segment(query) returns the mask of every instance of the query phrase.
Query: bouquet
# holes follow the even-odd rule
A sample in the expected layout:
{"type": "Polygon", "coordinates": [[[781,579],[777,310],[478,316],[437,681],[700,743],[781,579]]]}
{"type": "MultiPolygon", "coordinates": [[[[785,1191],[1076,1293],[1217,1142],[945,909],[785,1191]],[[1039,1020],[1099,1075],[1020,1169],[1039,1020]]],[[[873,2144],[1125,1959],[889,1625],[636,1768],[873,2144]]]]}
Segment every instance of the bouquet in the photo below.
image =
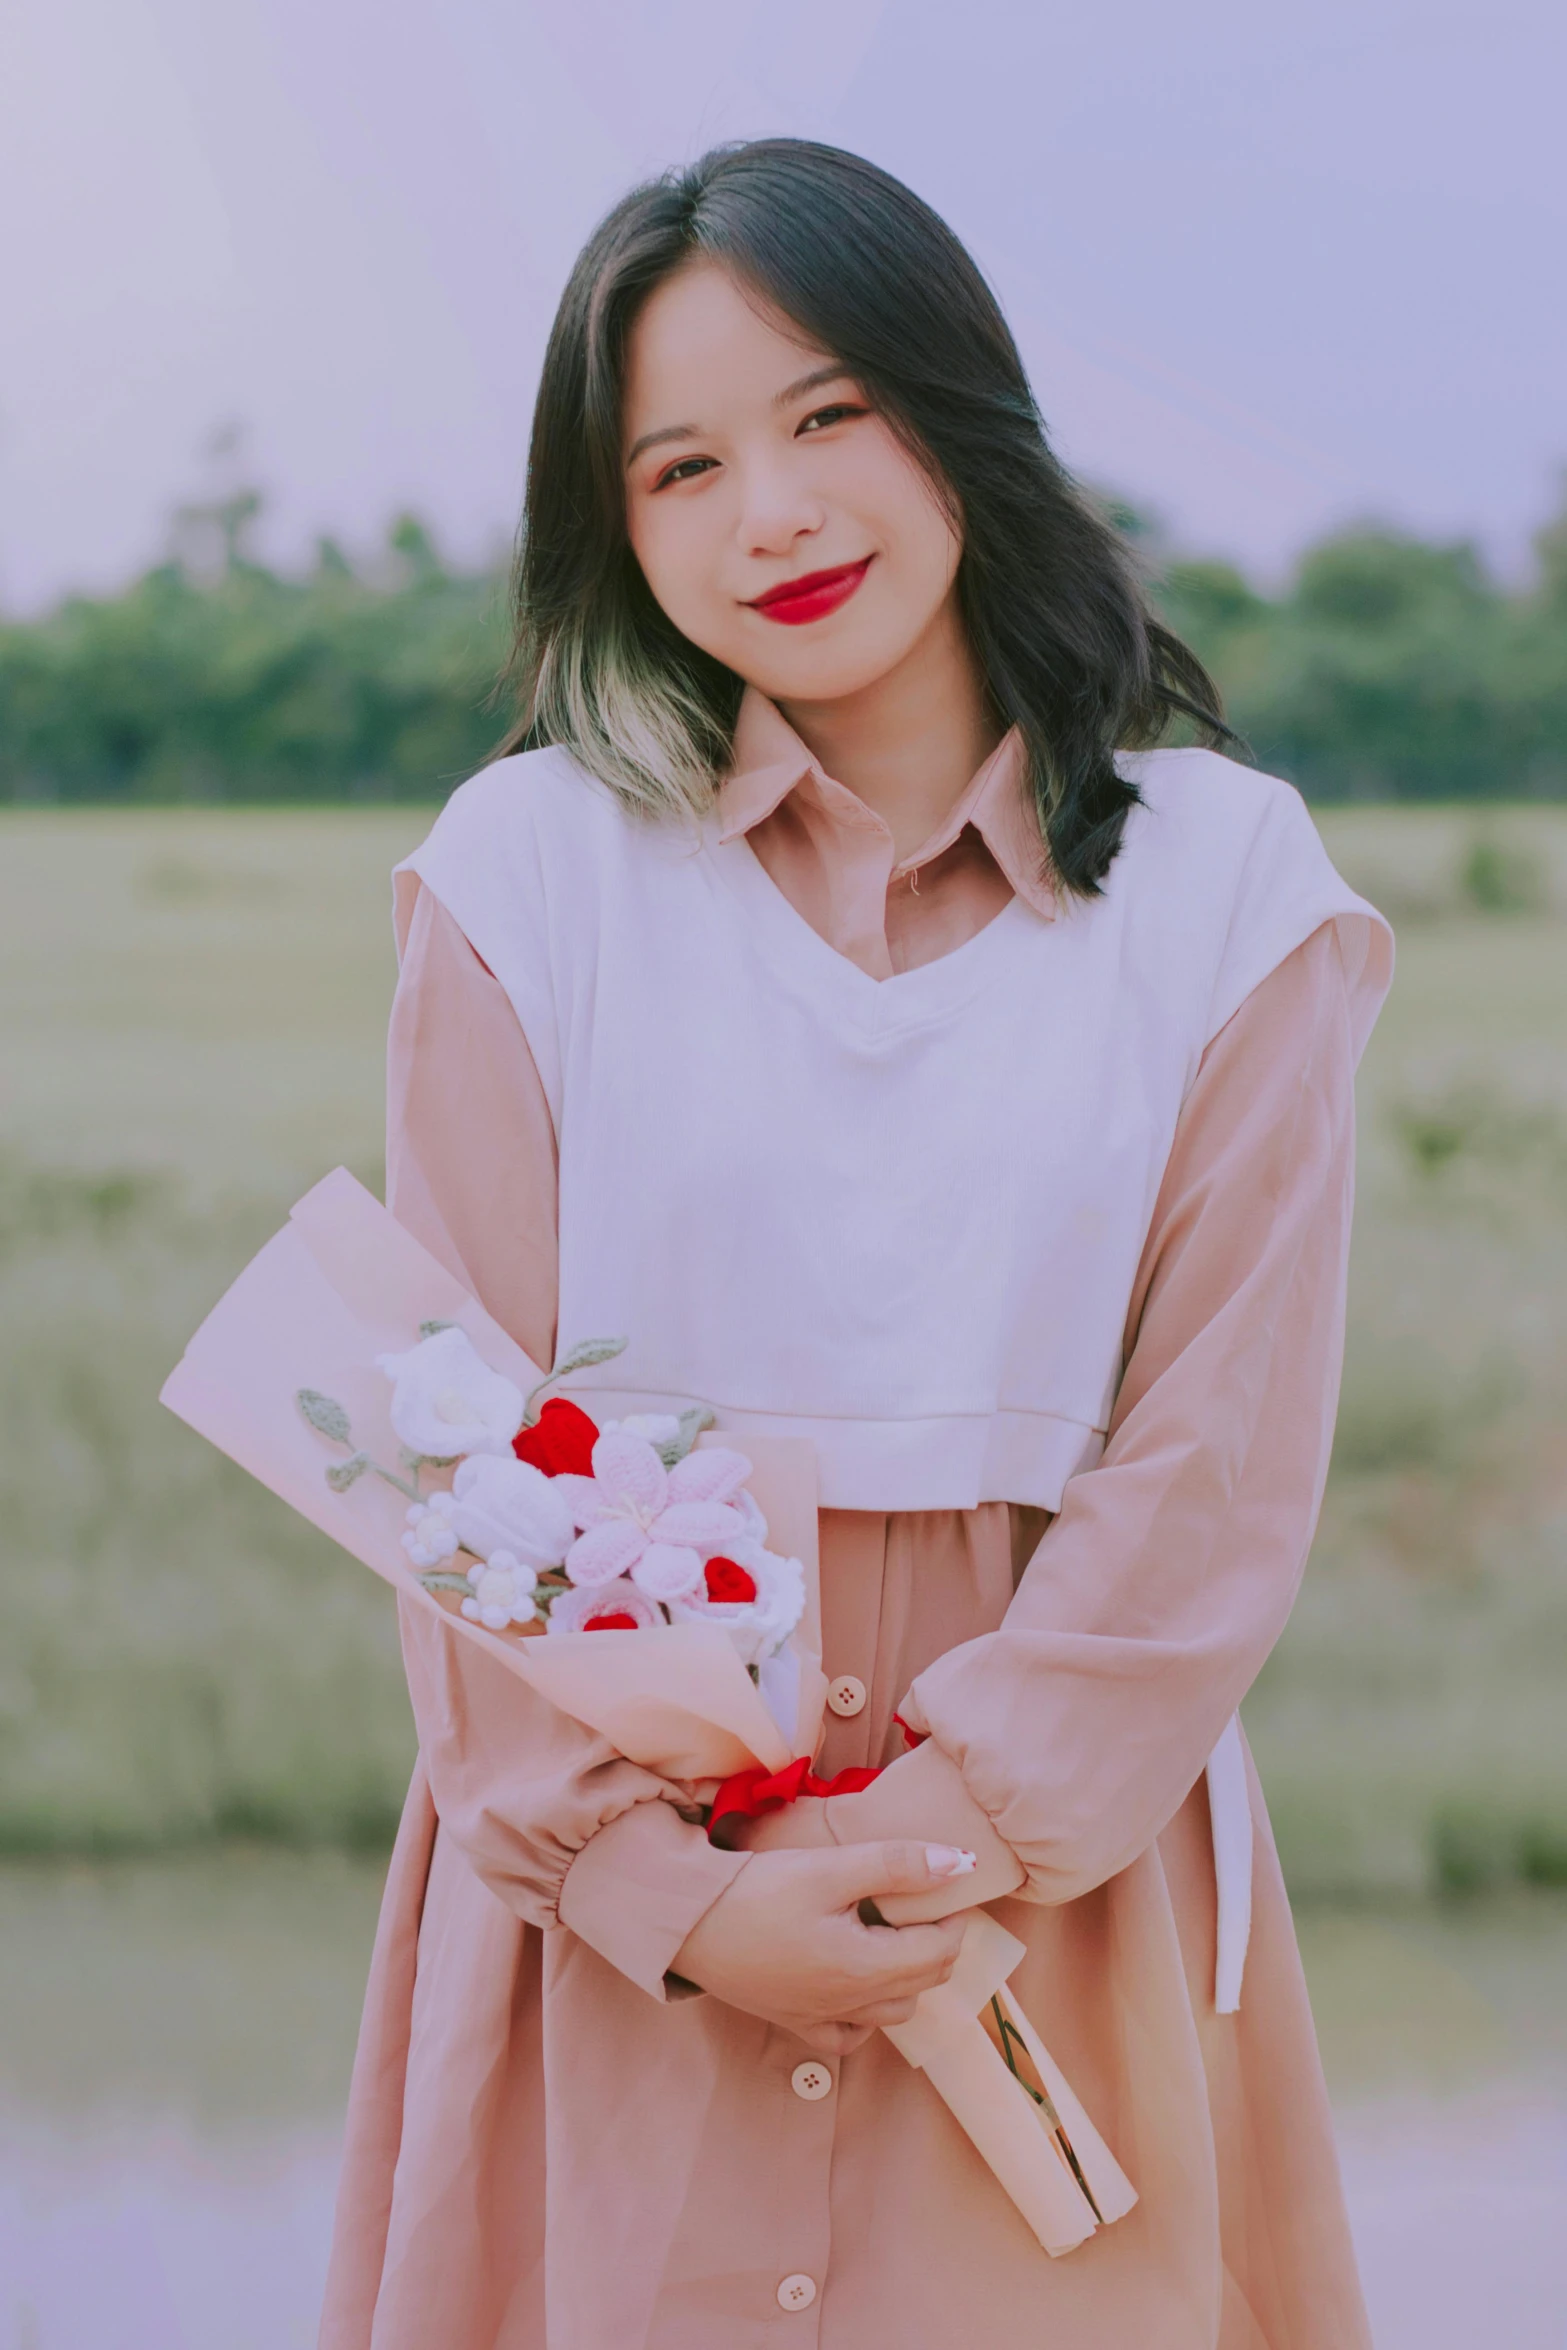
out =
{"type": "MultiPolygon", "coordinates": [[[[800,1784],[818,1743],[825,1696],[818,1607],[814,1452],[806,1440],[748,1437],[744,1454],[726,1444],[704,1404],[597,1423],[557,1387],[572,1373],[620,1353],[622,1338],[586,1339],[543,1373],[458,1282],[341,1168],[314,1188],[207,1317],[163,1390],[162,1401],[420,1607],[442,1611],[456,1636],[481,1644],[539,1692],[634,1761],[679,1784],[687,1812],[706,1811],[725,1781],[758,1771],[800,1784]]],[[[1005,1987],[1023,1948],[983,1911],[973,1913],[955,1974],[887,2036],[931,2081],[1049,2253],[1065,2252],[1132,2206],[1134,2193],[1005,1987]]]]}
{"type": "Polygon", "coordinates": [[[618,1340],[585,1344],[545,1375],[454,1278],[341,1169],[310,1191],[208,1316],[162,1391],[168,1406],[421,1608],[444,1611],[459,1636],[477,1643],[631,1759],[696,1788],[753,1767],[780,1770],[818,1739],[824,1698],[817,1599],[814,1456],[803,1440],[751,1440],[745,1456],[721,1444],[703,1407],[603,1428],[552,1389],[571,1371],[619,1350],[618,1340]]]}

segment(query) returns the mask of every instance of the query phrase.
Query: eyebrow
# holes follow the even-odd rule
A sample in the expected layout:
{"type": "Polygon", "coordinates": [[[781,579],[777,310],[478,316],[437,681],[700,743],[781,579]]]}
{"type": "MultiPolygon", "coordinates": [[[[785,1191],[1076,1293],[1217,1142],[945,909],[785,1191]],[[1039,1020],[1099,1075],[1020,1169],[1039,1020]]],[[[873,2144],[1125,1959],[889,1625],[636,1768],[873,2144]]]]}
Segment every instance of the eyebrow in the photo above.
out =
{"type": "MultiPolygon", "coordinates": [[[[833,382],[848,379],[848,371],[841,364],[833,363],[817,369],[796,380],[776,394],[772,403],[775,409],[785,408],[811,391],[833,382]]],[[[682,424],[659,429],[641,436],[633,445],[625,461],[628,468],[649,448],[672,442],[701,437],[701,427],[694,424],[682,424]]]]}

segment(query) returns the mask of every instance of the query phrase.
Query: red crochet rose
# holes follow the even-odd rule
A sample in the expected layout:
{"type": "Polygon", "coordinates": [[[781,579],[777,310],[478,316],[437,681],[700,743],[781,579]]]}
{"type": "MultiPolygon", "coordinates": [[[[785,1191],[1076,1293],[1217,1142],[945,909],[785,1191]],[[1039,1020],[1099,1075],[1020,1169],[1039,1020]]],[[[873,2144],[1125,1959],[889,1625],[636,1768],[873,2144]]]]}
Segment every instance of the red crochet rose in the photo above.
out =
{"type": "Polygon", "coordinates": [[[515,1456],[551,1477],[563,1474],[592,1475],[591,1455],[600,1430],[590,1417],[571,1401],[554,1397],[543,1404],[538,1422],[521,1430],[511,1442],[515,1456]]]}
{"type": "Polygon", "coordinates": [[[722,1556],[713,1556],[707,1562],[703,1573],[708,1601],[724,1604],[750,1604],[757,1598],[757,1585],[751,1574],[736,1561],[722,1556]]]}
{"type": "Polygon", "coordinates": [[[586,1631],[605,1629],[619,1629],[638,1630],[639,1626],[636,1618],[626,1610],[618,1610],[589,1617],[581,1628],[586,1631]]]}

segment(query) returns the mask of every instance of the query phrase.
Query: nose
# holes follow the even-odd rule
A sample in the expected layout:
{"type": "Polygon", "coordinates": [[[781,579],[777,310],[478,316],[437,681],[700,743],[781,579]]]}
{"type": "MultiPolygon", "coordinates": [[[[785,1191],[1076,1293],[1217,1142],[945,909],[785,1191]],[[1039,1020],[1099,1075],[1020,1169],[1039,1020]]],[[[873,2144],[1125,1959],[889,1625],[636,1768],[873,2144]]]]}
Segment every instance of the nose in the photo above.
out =
{"type": "Polygon", "coordinates": [[[749,555],[787,556],[801,538],[820,532],[826,518],[820,499],[786,461],[755,458],[743,469],[736,531],[743,551],[749,555]]]}

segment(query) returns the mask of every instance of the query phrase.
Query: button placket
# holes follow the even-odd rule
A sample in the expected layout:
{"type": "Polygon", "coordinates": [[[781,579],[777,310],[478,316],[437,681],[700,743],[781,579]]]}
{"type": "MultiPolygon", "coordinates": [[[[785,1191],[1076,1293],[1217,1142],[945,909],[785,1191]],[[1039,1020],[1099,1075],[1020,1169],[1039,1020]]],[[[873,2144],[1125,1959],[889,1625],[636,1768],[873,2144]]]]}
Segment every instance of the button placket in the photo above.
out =
{"type": "Polygon", "coordinates": [[[761,2283],[769,2316],[781,2324],[778,2311],[792,2315],[798,2322],[780,2334],[780,2342],[796,2341],[802,2350],[817,2350],[823,2284],[830,2255],[832,2159],[839,2113],[839,2064],[802,2049],[798,2040],[779,2031],[771,2040],[766,2130],[770,2159],[783,2159],[790,2184],[770,2230],[774,2281],[761,2283]]]}

